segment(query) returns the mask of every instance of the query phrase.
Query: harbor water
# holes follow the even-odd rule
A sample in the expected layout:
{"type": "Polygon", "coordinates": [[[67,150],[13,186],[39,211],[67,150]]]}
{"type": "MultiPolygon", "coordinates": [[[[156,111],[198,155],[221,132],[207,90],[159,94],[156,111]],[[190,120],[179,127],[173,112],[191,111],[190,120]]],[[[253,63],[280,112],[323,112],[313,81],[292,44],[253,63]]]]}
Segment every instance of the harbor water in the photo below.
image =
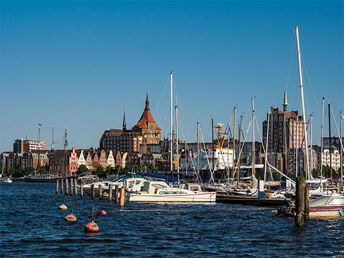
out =
{"type": "MultiPolygon", "coordinates": [[[[47,183],[25,183],[13,182],[12,184],[0,183],[1,216],[0,225],[0,256],[5,257],[30,255],[35,256],[74,256],[78,255],[115,256],[132,256],[139,257],[152,256],[161,257],[190,256],[194,257],[237,256],[344,256],[344,219],[314,220],[307,222],[302,230],[294,228],[294,219],[271,216],[274,209],[240,205],[223,204],[219,203],[206,205],[202,204],[140,204],[127,203],[124,209],[120,210],[114,202],[110,203],[106,200],[91,200],[88,196],[81,200],[79,196],[75,198],[74,213],[78,219],[75,223],[67,222],[63,218],[70,212],[57,209],[64,199],[62,194],[55,195],[55,185],[47,183]],[[86,235],[83,230],[85,225],[91,221],[93,207],[106,210],[108,215],[95,218],[100,230],[96,235],[86,235]]],[[[70,195],[66,199],[66,203],[69,208],[73,199],[70,195]]]]}

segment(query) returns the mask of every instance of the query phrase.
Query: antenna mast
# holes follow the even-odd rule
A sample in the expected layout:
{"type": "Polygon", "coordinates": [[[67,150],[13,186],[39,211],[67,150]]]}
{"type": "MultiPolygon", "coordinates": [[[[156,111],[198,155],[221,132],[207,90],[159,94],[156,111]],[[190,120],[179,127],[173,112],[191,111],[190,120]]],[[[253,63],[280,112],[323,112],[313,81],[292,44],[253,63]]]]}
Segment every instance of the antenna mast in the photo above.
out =
{"type": "Polygon", "coordinates": [[[173,72],[170,72],[170,170],[172,173],[173,169],[173,96],[172,98],[173,90],[173,72]]]}

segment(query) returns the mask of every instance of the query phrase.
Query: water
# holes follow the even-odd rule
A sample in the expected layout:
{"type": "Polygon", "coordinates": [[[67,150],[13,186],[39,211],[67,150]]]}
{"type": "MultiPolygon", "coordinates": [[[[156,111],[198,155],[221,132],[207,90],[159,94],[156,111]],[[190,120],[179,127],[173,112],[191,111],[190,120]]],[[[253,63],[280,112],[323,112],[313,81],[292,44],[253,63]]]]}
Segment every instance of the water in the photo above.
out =
{"type": "MultiPolygon", "coordinates": [[[[153,256],[190,256],[194,257],[201,256],[211,257],[216,256],[327,256],[344,256],[344,220],[339,219],[325,220],[313,220],[307,223],[302,231],[295,229],[293,219],[276,217],[272,217],[272,209],[239,205],[221,204],[208,205],[176,204],[137,204],[127,203],[125,209],[130,211],[120,211],[114,203],[109,203],[105,200],[76,199],[74,213],[79,220],[71,224],[63,220],[68,211],[57,210],[58,205],[62,203],[63,195],[55,195],[55,185],[46,183],[22,183],[15,182],[11,184],[0,183],[0,209],[1,213],[0,228],[0,256],[63,256],[87,255],[108,256],[134,256],[138,257],[153,256]],[[95,236],[86,235],[83,230],[84,225],[90,221],[93,205],[110,213],[106,216],[98,217],[96,221],[101,231],[95,236]]],[[[70,206],[72,198],[68,196],[65,203],[70,206]]]]}

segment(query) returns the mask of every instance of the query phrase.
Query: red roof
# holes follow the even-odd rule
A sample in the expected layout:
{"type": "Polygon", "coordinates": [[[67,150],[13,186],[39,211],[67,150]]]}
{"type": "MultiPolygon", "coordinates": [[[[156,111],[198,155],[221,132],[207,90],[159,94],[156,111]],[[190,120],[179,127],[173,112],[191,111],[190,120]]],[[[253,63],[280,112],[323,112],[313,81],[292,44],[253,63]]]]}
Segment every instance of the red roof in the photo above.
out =
{"type": "Polygon", "coordinates": [[[149,129],[148,128],[148,123],[154,123],[155,125],[155,129],[157,130],[161,130],[159,126],[157,124],[152,115],[149,106],[148,95],[147,93],[146,101],[146,105],[143,113],[140,119],[137,123],[133,128],[149,129]]]}

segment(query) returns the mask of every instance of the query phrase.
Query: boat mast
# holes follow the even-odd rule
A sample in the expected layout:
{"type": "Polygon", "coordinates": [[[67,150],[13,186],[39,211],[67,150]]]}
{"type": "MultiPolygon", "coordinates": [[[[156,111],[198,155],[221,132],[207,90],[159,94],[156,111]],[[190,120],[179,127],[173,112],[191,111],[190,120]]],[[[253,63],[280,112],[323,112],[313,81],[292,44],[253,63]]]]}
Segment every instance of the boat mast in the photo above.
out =
{"type": "MultiPolygon", "coordinates": [[[[234,183],[234,179],[235,165],[234,166],[235,162],[235,155],[236,151],[235,144],[236,139],[235,141],[236,124],[236,111],[237,107],[234,107],[234,121],[233,128],[234,126],[233,131],[233,146],[232,163],[232,183],[234,183]]],[[[229,149],[229,146],[228,147],[229,149]]]]}
{"type": "Polygon", "coordinates": [[[51,147],[51,151],[55,150],[54,149],[54,125],[52,125],[52,138],[51,147]]]}
{"type": "Polygon", "coordinates": [[[178,178],[178,182],[179,180],[179,143],[178,126],[178,108],[176,104],[175,107],[175,118],[176,134],[176,151],[177,157],[176,155],[177,161],[177,166],[178,178]]]}
{"type": "Polygon", "coordinates": [[[197,122],[197,167],[198,177],[199,175],[200,170],[199,172],[200,163],[199,161],[200,153],[200,135],[199,126],[199,122],[197,122]]]}
{"type": "Polygon", "coordinates": [[[295,174],[297,178],[298,176],[298,168],[299,166],[298,161],[299,145],[299,141],[300,143],[299,139],[298,134],[299,136],[299,128],[298,117],[299,117],[297,114],[296,121],[296,140],[295,157],[295,174]]]}
{"type": "Polygon", "coordinates": [[[173,92],[172,87],[173,89],[173,72],[170,72],[170,170],[172,173],[173,169],[173,100],[172,96],[173,92]]]}
{"type": "Polygon", "coordinates": [[[342,191],[343,181],[343,153],[342,136],[342,121],[343,115],[342,117],[342,112],[340,112],[340,141],[339,141],[341,146],[340,147],[340,173],[341,179],[340,177],[340,182],[341,188],[340,186],[341,191],[340,192],[342,191]]]}
{"type": "Polygon", "coordinates": [[[254,102],[254,98],[251,98],[252,108],[252,181],[253,183],[254,174],[255,168],[254,170],[255,164],[255,133],[254,129],[255,119],[254,102]]]}
{"type": "Polygon", "coordinates": [[[313,157],[312,148],[313,150],[312,145],[312,122],[313,116],[311,113],[310,118],[310,173],[312,173],[313,169],[313,157]]]}
{"type": "Polygon", "coordinates": [[[67,130],[65,127],[64,141],[65,139],[64,146],[64,175],[66,178],[67,174],[67,163],[68,165],[67,158],[68,145],[67,134],[67,130]]]}
{"type": "Polygon", "coordinates": [[[320,186],[323,184],[321,184],[322,179],[323,163],[323,136],[324,120],[324,99],[325,99],[323,96],[322,101],[322,113],[321,130],[321,153],[320,160],[321,158],[320,167],[320,186]]]}
{"type": "Polygon", "coordinates": [[[328,127],[329,131],[329,146],[330,162],[330,178],[332,182],[332,158],[331,145],[332,141],[331,134],[331,125],[330,110],[331,108],[329,103],[328,105],[328,117],[329,129],[328,127]]]}
{"type": "Polygon", "coordinates": [[[269,125],[270,119],[270,115],[268,112],[267,120],[267,124],[266,135],[267,133],[266,139],[265,156],[264,173],[264,181],[266,181],[267,164],[268,160],[267,161],[268,155],[268,149],[269,133],[269,125]]]}
{"type": "Polygon", "coordinates": [[[215,161],[214,153],[215,155],[214,139],[214,122],[212,117],[211,121],[212,125],[212,151],[213,149],[212,154],[212,164],[213,174],[215,171],[215,164],[214,159],[215,161]]]}
{"type": "MultiPolygon", "coordinates": [[[[241,147],[241,141],[242,127],[243,115],[241,115],[240,118],[239,132],[239,136],[238,149],[240,153],[241,147]]],[[[237,187],[239,187],[240,175],[240,171],[238,168],[237,179],[237,187]]],[[[240,166],[240,159],[239,162],[237,162],[240,166]]]]}
{"type": "Polygon", "coordinates": [[[308,137],[306,125],[306,117],[304,101],[303,84],[302,74],[301,59],[301,55],[299,39],[299,35],[298,26],[296,26],[296,35],[297,47],[298,61],[299,75],[300,85],[301,99],[302,109],[303,125],[305,144],[306,152],[305,150],[306,160],[306,174],[309,180],[311,178],[309,170],[309,160],[308,153],[309,155],[308,148],[308,137]]]}

